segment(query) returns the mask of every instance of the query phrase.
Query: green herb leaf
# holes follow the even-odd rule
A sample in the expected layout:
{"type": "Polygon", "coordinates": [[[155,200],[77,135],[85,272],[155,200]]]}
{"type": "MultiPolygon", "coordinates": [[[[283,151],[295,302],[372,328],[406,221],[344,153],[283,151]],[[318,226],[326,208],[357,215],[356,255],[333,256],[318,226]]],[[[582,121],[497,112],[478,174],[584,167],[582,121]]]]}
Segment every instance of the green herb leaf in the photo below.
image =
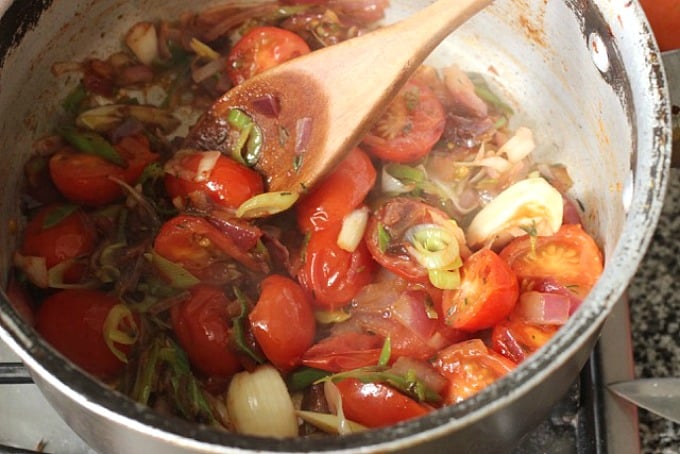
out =
{"type": "Polygon", "coordinates": [[[87,92],[81,83],[72,90],[62,102],[62,106],[65,111],[71,114],[77,114],[80,109],[80,107],[87,96],[87,92]]]}
{"type": "Polygon", "coordinates": [[[290,391],[294,392],[303,390],[322,379],[330,375],[330,372],[318,369],[307,367],[301,367],[290,374],[287,378],[287,386],[290,391]]]}
{"type": "Polygon", "coordinates": [[[247,318],[248,312],[248,302],[245,296],[239,289],[235,287],[234,292],[241,307],[241,311],[239,315],[233,319],[233,323],[232,334],[235,345],[244,353],[254,361],[259,364],[263,364],[265,360],[259,353],[252,349],[246,340],[245,335],[245,327],[248,322],[247,318]]]}
{"type": "Polygon", "coordinates": [[[66,218],[78,210],[78,206],[74,204],[64,204],[55,207],[46,215],[43,221],[42,227],[43,231],[54,227],[60,223],[66,218]]]}

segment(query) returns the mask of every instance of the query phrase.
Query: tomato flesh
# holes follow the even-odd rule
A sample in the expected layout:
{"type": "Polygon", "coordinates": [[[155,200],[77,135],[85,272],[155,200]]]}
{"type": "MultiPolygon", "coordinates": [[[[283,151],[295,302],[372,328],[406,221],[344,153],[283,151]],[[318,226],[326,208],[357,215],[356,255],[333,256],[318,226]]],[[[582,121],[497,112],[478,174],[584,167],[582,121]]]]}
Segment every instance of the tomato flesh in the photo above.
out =
{"type": "Polygon", "coordinates": [[[560,326],[552,325],[541,325],[529,323],[517,316],[512,316],[493,327],[491,338],[493,350],[516,363],[521,362],[548,342],[557,331],[560,326]]]}
{"type": "Polygon", "coordinates": [[[495,253],[488,249],[483,249],[470,256],[461,269],[461,283],[458,289],[443,291],[442,308],[446,318],[446,322],[454,328],[472,332],[489,328],[503,319],[511,312],[518,300],[519,294],[519,287],[517,279],[514,273],[506,263],[495,253]]]}
{"type": "Polygon", "coordinates": [[[287,371],[300,364],[302,356],[313,343],[316,325],[313,311],[305,293],[296,281],[279,275],[270,275],[261,282],[261,292],[257,303],[249,315],[252,331],[263,352],[273,365],[282,370],[287,371]]]}

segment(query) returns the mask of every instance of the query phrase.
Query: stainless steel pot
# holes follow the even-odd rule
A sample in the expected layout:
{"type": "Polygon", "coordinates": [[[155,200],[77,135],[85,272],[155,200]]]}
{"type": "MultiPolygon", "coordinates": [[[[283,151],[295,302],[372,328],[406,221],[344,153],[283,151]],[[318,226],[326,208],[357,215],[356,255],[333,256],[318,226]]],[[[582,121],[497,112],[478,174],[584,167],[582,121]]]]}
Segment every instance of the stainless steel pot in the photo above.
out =
{"type": "MultiPolygon", "coordinates": [[[[550,343],[513,373],[462,404],[445,408],[426,417],[389,428],[340,438],[275,440],[238,436],[163,417],[131,402],[79,371],[43,342],[14,312],[3,294],[0,303],[0,336],[20,355],[45,395],[73,429],[97,450],[104,452],[239,452],[250,451],[417,452],[493,452],[506,450],[544,417],[550,407],[562,397],[585,362],[601,326],[626,287],[650,241],[662,203],[670,156],[670,111],[660,57],[637,2],[628,0],[499,0],[453,35],[434,54],[431,61],[439,67],[456,61],[463,68],[485,73],[519,112],[515,123],[528,125],[537,132],[541,160],[566,163],[575,181],[574,194],[586,208],[585,222],[606,253],[606,272],[580,309],[550,343]]],[[[31,151],[31,140],[47,131],[68,82],[56,81],[49,72],[52,63],[93,54],[104,56],[119,45],[119,36],[139,18],[173,17],[176,12],[198,5],[180,0],[0,0],[0,152],[2,157],[0,211],[5,222],[0,224],[0,274],[5,280],[16,239],[13,222],[19,215],[17,204],[23,164],[31,151]]],[[[429,3],[425,0],[392,0],[389,22],[429,3]]]]}

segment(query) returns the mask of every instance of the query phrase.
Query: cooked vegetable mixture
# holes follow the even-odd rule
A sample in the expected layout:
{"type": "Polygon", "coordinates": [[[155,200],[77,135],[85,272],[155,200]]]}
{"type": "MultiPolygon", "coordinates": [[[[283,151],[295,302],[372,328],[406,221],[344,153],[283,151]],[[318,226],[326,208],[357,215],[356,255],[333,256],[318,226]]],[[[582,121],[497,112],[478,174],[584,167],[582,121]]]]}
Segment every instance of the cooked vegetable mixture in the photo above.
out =
{"type": "MultiPolygon", "coordinates": [[[[597,245],[580,224],[580,206],[567,197],[571,182],[563,165],[533,162],[534,137],[529,127],[508,128],[513,110],[496,96],[481,74],[467,73],[457,66],[419,69],[364,139],[327,178],[301,196],[293,208],[271,215],[287,195],[266,193],[267,183],[255,169],[262,141],[258,126],[243,112],[233,109],[223,123],[228,153],[191,148],[185,139],[188,129],[224,92],[274,65],[370,31],[382,17],[388,1],[291,1],[246,6],[233,4],[183,15],[173,22],[140,22],[130,29],[118,54],[53,65],[55,76],[75,82],[51,135],[36,140],[33,157],[27,162],[23,205],[26,221],[15,253],[9,295],[40,334],[68,359],[131,398],[164,413],[246,434],[280,437],[303,436],[320,432],[343,434],[394,424],[462,401],[509,372],[548,341],[579,306],[603,270],[603,257],[597,245]]],[[[281,130],[282,140],[305,140],[303,126],[297,131],[281,130]]],[[[277,115],[276,100],[263,96],[260,108],[277,115]]]]}

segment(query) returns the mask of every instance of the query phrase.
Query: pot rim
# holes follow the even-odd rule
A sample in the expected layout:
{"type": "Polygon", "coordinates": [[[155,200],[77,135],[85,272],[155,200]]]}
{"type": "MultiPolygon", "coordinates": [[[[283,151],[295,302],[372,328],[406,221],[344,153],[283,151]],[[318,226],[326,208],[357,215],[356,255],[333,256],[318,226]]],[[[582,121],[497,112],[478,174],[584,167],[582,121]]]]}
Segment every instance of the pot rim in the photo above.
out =
{"type": "MultiPolygon", "coordinates": [[[[603,275],[582,306],[548,344],[507,376],[458,405],[449,406],[418,419],[358,434],[320,439],[300,438],[282,440],[238,435],[204,427],[178,419],[163,416],[122,396],[71,364],[43,340],[13,310],[4,291],[0,292],[0,336],[25,362],[37,382],[46,382],[71,399],[94,413],[143,433],[172,442],[188,449],[212,451],[237,451],[304,452],[308,451],[345,452],[358,449],[388,451],[406,448],[433,437],[439,437],[480,420],[487,414],[526,393],[578,350],[584,338],[595,336],[611,309],[619,300],[636,270],[650,242],[662,207],[668,176],[671,151],[671,120],[667,86],[659,52],[643,12],[636,2],[619,15],[621,20],[645,39],[644,49],[626,48],[633,57],[631,64],[650,68],[650,74],[633,75],[645,92],[643,102],[635,102],[635,117],[631,119],[638,131],[636,154],[638,158],[631,204],[623,230],[603,275]]],[[[0,1],[0,14],[4,14],[13,1],[0,1]]]]}

